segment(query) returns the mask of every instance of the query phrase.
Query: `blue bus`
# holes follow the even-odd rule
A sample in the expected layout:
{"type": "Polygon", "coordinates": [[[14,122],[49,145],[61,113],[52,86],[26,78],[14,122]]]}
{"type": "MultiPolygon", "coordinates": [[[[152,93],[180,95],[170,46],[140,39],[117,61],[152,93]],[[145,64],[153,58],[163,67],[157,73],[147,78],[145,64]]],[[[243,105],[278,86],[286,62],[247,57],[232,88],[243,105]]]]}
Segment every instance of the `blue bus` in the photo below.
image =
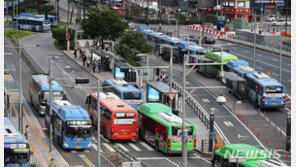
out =
{"type": "Polygon", "coordinates": [[[256,106],[262,108],[275,108],[284,107],[286,98],[285,97],[285,86],[279,83],[275,80],[271,78],[267,75],[263,73],[258,72],[254,72],[256,73],[246,74],[245,76],[247,83],[247,93],[249,98],[254,102],[255,102],[256,106]]]}
{"type": "Polygon", "coordinates": [[[17,28],[21,30],[27,30],[37,32],[42,32],[49,31],[50,29],[50,25],[48,21],[41,18],[27,17],[22,16],[20,17],[15,17],[13,20],[13,28],[15,29],[17,28]],[[18,20],[18,25],[17,23],[18,20]]]}
{"type": "Polygon", "coordinates": [[[137,30],[142,33],[144,33],[144,30],[150,30],[150,28],[148,27],[139,27],[137,30]]]}
{"type": "Polygon", "coordinates": [[[231,60],[226,64],[225,69],[227,71],[233,72],[239,75],[240,77],[245,78],[246,73],[247,74],[254,73],[256,72],[253,68],[249,67],[249,63],[243,60],[231,60]]]}
{"type": "Polygon", "coordinates": [[[189,47],[188,45],[188,41],[183,41],[178,44],[179,52],[179,61],[182,62],[183,62],[184,58],[184,55],[189,53],[189,62],[192,63],[197,63],[197,57],[202,56],[200,55],[205,55],[205,52],[208,50],[204,48],[200,46],[199,46],[194,42],[189,42],[189,47]]]}
{"type": "MultiPolygon", "coordinates": [[[[49,84],[48,75],[42,74],[34,74],[33,76],[32,74],[29,83],[29,96],[31,104],[35,107],[37,111],[40,115],[44,115],[45,114],[46,102],[49,99],[50,95],[50,89],[49,84]]],[[[52,93],[53,91],[52,98],[55,100],[66,100],[66,95],[65,95],[62,87],[56,81],[52,81],[52,93]]]]}
{"type": "Polygon", "coordinates": [[[134,108],[136,109],[144,103],[143,98],[143,92],[135,87],[126,83],[122,82],[123,81],[118,82],[117,79],[107,79],[103,82],[103,86],[108,86],[110,87],[104,90],[109,90],[113,92],[115,94],[121,99],[123,100],[134,108]],[[123,83],[125,84],[120,84],[123,83]]]}
{"type": "Polygon", "coordinates": [[[163,35],[159,38],[161,39],[161,43],[166,44],[172,45],[172,46],[176,47],[179,43],[183,41],[184,40],[178,39],[180,38],[172,37],[167,35],[163,35]]]}
{"type": "Polygon", "coordinates": [[[62,148],[67,149],[91,149],[92,134],[91,136],[92,130],[91,120],[87,111],[80,106],[72,105],[69,101],[63,100],[54,100],[52,104],[52,121],[50,121],[50,113],[49,109],[50,101],[47,102],[45,118],[45,123],[47,128],[50,129],[50,125],[53,124],[53,140],[59,144],[62,148]]]}
{"type": "MultiPolygon", "coordinates": [[[[26,17],[37,18],[46,20],[45,19],[45,15],[36,15],[33,13],[20,13],[20,14],[16,16],[18,17],[26,17]]],[[[58,24],[57,17],[55,16],[48,15],[48,19],[46,19],[49,23],[50,24],[58,24]]]]}
{"type": "Polygon", "coordinates": [[[11,121],[6,117],[4,117],[4,166],[7,167],[13,167],[17,166],[28,167],[30,166],[30,156],[34,153],[30,151],[30,145],[28,141],[26,139],[17,129],[11,121]]]}

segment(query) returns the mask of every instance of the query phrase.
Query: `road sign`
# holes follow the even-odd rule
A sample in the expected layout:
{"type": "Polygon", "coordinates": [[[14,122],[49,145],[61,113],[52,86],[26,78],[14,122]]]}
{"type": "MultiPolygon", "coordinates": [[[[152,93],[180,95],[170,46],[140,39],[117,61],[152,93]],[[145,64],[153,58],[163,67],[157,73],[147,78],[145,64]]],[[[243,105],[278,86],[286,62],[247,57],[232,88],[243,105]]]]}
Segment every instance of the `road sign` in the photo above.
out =
{"type": "Polygon", "coordinates": [[[172,101],[173,101],[177,93],[175,92],[171,92],[167,93],[168,96],[171,102],[172,101]]]}

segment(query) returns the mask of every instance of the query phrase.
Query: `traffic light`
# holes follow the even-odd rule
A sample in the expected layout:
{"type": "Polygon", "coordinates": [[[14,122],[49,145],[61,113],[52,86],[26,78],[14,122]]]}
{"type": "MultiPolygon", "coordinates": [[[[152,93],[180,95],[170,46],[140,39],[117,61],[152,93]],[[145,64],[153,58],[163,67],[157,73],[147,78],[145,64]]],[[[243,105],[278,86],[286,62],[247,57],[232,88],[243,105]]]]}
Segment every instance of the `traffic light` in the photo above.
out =
{"type": "Polygon", "coordinates": [[[270,3],[274,3],[274,0],[271,0],[270,3]]]}
{"type": "Polygon", "coordinates": [[[76,78],[75,81],[76,84],[88,84],[89,83],[89,79],[87,78],[76,78]]]}

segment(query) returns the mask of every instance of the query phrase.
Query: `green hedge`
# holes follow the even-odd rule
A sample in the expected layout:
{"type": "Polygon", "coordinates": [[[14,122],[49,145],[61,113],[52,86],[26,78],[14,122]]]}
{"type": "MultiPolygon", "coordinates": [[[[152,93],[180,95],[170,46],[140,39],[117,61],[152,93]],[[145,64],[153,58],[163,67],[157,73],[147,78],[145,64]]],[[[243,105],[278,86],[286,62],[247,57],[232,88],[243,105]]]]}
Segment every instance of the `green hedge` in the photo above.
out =
{"type": "Polygon", "coordinates": [[[18,33],[16,33],[16,29],[13,29],[9,30],[4,30],[4,33],[12,39],[14,38],[14,37],[18,39],[25,36],[29,35],[34,34],[33,32],[25,30],[18,30],[18,33]]]}

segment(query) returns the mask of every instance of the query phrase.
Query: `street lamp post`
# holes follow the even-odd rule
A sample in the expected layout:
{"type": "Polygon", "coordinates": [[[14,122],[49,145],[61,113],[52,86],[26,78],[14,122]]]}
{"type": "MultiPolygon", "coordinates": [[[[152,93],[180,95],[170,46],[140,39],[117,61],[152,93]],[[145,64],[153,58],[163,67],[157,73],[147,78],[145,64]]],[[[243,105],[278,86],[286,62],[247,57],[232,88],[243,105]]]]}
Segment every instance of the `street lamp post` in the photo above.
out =
{"type": "Polygon", "coordinates": [[[19,41],[19,52],[20,56],[19,61],[20,59],[19,64],[19,81],[20,79],[19,84],[20,82],[19,87],[19,130],[22,134],[23,132],[23,117],[22,102],[22,61],[21,63],[22,57],[21,48],[21,44],[19,41]]]}
{"type": "MultiPolygon", "coordinates": [[[[173,73],[173,49],[171,46],[170,53],[170,87],[169,92],[172,92],[172,87],[173,73]]],[[[174,102],[170,101],[170,108],[172,108],[172,103],[174,102]]]]}
{"type": "MultiPolygon", "coordinates": [[[[282,74],[282,46],[283,44],[282,39],[282,35],[280,32],[280,54],[279,69],[279,81],[281,84],[282,74]]],[[[281,25],[281,31],[282,29],[282,23],[281,25]]]]}
{"type": "Polygon", "coordinates": [[[97,96],[97,120],[98,118],[97,123],[97,143],[98,159],[98,167],[100,167],[100,121],[101,123],[100,116],[100,82],[98,78],[97,83],[97,93],[98,91],[97,96]]]}
{"type": "Polygon", "coordinates": [[[215,108],[211,108],[210,111],[210,125],[209,140],[209,146],[208,151],[211,152],[212,152],[213,145],[214,133],[214,114],[216,109],[215,108]]]}
{"type": "Polygon", "coordinates": [[[53,115],[52,110],[52,99],[53,101],[52,96],[52,63],[51,65],[52,61],[52,56],[50,56],[49,59],[49,80],[50,96],[50,104],[49,108],[50,112],[50,132],[49,130],[50,136],[50,148],[49,152],[53,151],[52,150],[52,134],[53,128],[52,123],[53,125],[52,119],[53,115]]]}
{"type": "Polygon", "coordinates": [[[256,69],[256,11],[255,13],[255,17],[254,32],[254,47],[253,62],[253,67],[255,71],[256,69]]]}
{"type": "Polygon", "coordinates": [[[287,112],[287,120],[286,135],[286,151],[290,151],[291,149],[291,112],[287,112]]]}

